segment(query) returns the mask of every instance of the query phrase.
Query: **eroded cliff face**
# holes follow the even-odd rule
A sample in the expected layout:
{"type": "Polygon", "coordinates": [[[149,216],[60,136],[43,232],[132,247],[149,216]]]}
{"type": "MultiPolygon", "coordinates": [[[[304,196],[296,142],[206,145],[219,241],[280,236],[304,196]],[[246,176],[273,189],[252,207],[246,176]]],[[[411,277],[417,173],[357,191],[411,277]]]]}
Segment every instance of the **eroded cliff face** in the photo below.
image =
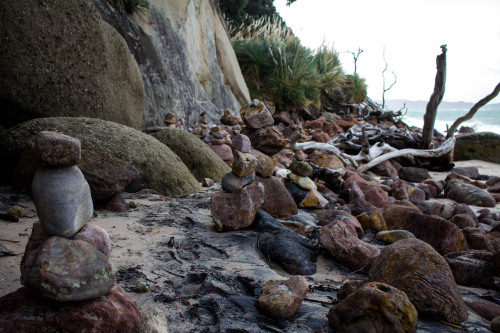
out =
{"type": "Polygon", "coordinates": [[[139,129],[163,124],[166,113],[172,113],[177,117],[184,117],[187,127],[197,124],[200,113],[206,112],[209,121],[217,123],[226,107],[237,113],[241,104],[249,102],[249,94],[221,18],[212,0],[149,0],[150,8],[137,10],[132,14],[117,11],[105,0],[25,0],[2,0],[0,4],[0,103],[0,126],[7,127],[38,117],[78,116],[93,117],[112,121],[139,129]]]}
{"type": "Polygon", "coordinates": [[[222,20],[212,0],[150,0],[150,8],[137,10],[132,14],[123,13],[112,7],[107,0],[95,0],[104,20],[113,25],[126,41],[140,68],[145,87],[146,99],[143,121],[145,127],[162,125],[166,114],[172,112],[177,118],[183,116],[187,127],[196,125],[200,114],[206,111],[209,122],[218,122],[226,107],[237,113],[241,104],[247,103],[250,97],[222,20]]]}

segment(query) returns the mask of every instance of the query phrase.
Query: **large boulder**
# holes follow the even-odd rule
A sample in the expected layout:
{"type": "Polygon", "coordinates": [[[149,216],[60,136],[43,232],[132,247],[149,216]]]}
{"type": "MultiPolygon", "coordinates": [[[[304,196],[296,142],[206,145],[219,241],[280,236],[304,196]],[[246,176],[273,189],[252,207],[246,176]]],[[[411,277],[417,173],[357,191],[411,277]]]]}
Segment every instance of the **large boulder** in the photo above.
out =
{"type": "Polygon", "coordinates": [[[57,118],[45,118],[35,119],[16,126],[4,131],[0,143],[0,157],[7,162],[2,164],[1,174],[9,180],[15,162],[29,140],[40,131],[47,130],[56,131],[71,136],[80,140],[82,144],[82,149],[87,150],[102,151],[129,163],[139,170],[141,177],[130,185],[129,190],[137,190],[143,188],[150,188],[167,195],[174,195],[201,192],[201,186],[178,156],[170,149],[159,141],[151,136],[123,125],[103,120],[91,118],[82,118],[61,117],[57,118]]]}
{"type": "Polygon", "coordinates": [[[196,179],[201,182],[204,178],[208,178],[212,179],[216,182],[220,182],[225,174],[231,171],[231,168],[206,144],[196,136],[186,131],[174,128],[163,127],[148,130],[147,132],[169,147],[174,153],[178,155],[191,172],[196,179]]]}
{"type": "MultiPolygon", "coordinates": [[[[250,102],[250,96],[226,30],[224,20],[213,1],[203,0],[149,1],[149,8],[142,8],[132,15],[111,8],[109,0],[94,0],[104,20],[111,24],[126,41],[138,64],[142,75],[146,94],[143,120],[145,127],[162,126],[166,114],[171,113],[178,119],[183,116],[186,126],[193,127],[198,124],[200,114],[204,112],[209,123],[218,123],[221,116],[221,111],[227,109],[237,113],[241,106],[250,102]]],[[[123,1],[111,1],[118,4],[123,1]]]]}
{"type": "Polygon", "coordinates": [[[474,205],[484,207],[495,207],[497,201],[488,192],[479,188],[460,179],[454,179],[447,181],[445,189],[445,196],[450,199],[454,200],[459,203],[463,203],[469,205],[474,205]]]}
{"type": "Polygon", "coordinates": [[[370,280],[388,284],[405,292],[419,313],[432,315],[438,319],[454,324],[464,322],[468,316],[466,307],[453,277],[452,271],[443,257],[426,242],[413,238],[398,241],[384,248],[373,264],[369,274],[370,280]]]}
{"type": "Polygon", "coordinates": [[[467,160],[481,160],[496,163],[500,163],[500,135],[489,132],[485,132],[479,133],[466,134],[458,136],[457,137],[454,149],[454,158],[456,161],[467,160]]]}
{"type": "Polygon", "coordinates": [[[50,0],[41,2],[33,0],[26,2],[9,0],[0,2],[0,38],[1,42],[0,47],[0,95],[1,125],[8,127],[34,118],[67,116],[78,117],[84,116],[99,118],[116,122],[138,129],[142,128],[142,118],[144,110],[144,86],[140,70],[125,41],[112,26],[103,21],[92,0],[72,0],[64,1],[50,0]]]}

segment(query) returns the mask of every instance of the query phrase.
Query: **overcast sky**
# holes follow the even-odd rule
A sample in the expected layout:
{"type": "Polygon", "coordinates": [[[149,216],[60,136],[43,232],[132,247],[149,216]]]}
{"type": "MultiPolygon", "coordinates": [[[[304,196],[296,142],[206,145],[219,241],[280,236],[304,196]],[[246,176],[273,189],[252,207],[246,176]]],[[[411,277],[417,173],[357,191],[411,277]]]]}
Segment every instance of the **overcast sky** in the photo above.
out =
{"type": "MultiPolygon", "coordinates": [[[[382,91],[382,71],[385,66],[382,55],[384,44],[389,69],[395,72],[398,80],[396,85],[386,93],[386,99],[428,100],[433,90],[436,71],[436,56],[441,53],[440,45],[447,44],[447,78],[444,101],[457,101],[476,102],[490,93],[500,80],[500,0],[298,0],[290,6],[286,6],[286,0],[274,0],[277,10],[305,46],[315,49],[325,41],[340,53],[344,69],[349,74],[354,70],[352,54],[342,52],[356,51],[359,47],[365,51],[359,57],[357,68],[358,73],[367,80],[369,97],[381,101],[382,91]]],[[[388,72],[387,83],[392,82],[392,76],[388,72]]],[[[500,97],[491,102],[500,103],[500,97]]]]}

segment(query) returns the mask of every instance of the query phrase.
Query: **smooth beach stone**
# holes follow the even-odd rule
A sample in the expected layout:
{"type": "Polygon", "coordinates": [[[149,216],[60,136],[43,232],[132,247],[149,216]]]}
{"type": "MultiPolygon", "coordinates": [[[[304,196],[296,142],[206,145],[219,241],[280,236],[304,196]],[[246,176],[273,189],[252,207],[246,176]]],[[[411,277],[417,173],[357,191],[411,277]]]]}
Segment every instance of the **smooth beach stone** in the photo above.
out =
{"type": "Polygon", "coordinates": [[[89,221],[93,214],[93,205],[89,186],[79,168],[75,166],[63,168],[44,168],[38,169],[33,179],[32,190],[33,198],[40,221],[47,232],[52,235],[68,238],[72,236],[79,230],[89,221]]]}
{"type": "Polygon", "coordinates": [[[60,133],[48,131],[40,131],[35,137],[35,153],[39,159],[44,165],[52,167],[64,167],[75,166],[80,162],[81,156],[81,142],[77,139],[60,133]]]}
{"type": "Polygon", "coordinates": [[[292,172],[300,176],[304,177],[308,177],[312,174],[313,170],[313,169],[310,164],[304,161],[294,161],[290,164],[289,168],[292,172]]]}
{"type": "Polygon", "coordinates": [[[331,209],[321,212],[316,215],[316,220],[318,221],[317,225],[322,226],[327,225],[332,222],[343,222],[351,225],[355,228],[357,236],[361,239],[364,235],[364,231],[362,226],[356,217],[353,216],[347,212],[342,210],[331,209]]]}
{"type": "Polygon", "coordinates": [[[493,256],[491,252],[480,250],[471,250],[473,251],[451,253],[445,256],[445,259],[451,268],[456,283],[465,286],[475,286],[494,289],[494,280],[495,270],[493,266],[488,260],[493,256]]]}
{"type": "Polygon", "coordinates": [[[92,245],[99,251],[109,258],[111,251],[111,242],[110,237],[106,230],[101,227],[97,225],[91,224],[87,224],[70,239],[75,240],[80,240],[88,242],[92,245]]]}
{"type": "Polygon", "coordinates": [[[140,318],[138,310],[127,294],[117,286],[113,286],[106,295],[91,300],[70,302],[60,302],[40,297],[31,289],[23,287],[14,292],[0,298],[0,331],[5,332],[105,332],[137,333],[140,325],[140,318]]]}
{"type": "Polygon", "coordinates": [[[257,177],[256,181],[264,185],[265,193],[264,203],[260,208],[275,217],[284,218],[288,218],[298,213],[298,208],[292,196],[279,178],[275,177],[263,178],[265,177],[257,177]]]}
{"type": "Polygon", "coordinates": [[[241,178],[237,176],[232,172],[227,172],[222,179],[221,184],[223,190],[229,193],[233,193],[238,191],[240,190],[245,186],[255,180],[255,173],[252,173],[246,176],[241,178]]]}
{"type": "Polygon", "coordinates": [[[388,193],[382,189],[382,187],[378,185],[371,185],[364,188],[364,196],[366,201],[374,205],[375,207],[379,208],[383,208],[387,206],[388,206],[389,202],[388,201],[388,193]]]}
{"type": "Polygon", "coordinates": [[[398,241],[383,248],[378,257],[374,262],[369,273],[369,280],[388,284],[406,293],[412,303],[420,314],[426,314],[453,324],[458,324],[466,321],[468,316],[467,309],[454,279],[451,269],[445,260],[433,247],[421,240],[414,238],[398,241]]]}
{"type": "Polygon", "coordinates": [[[403,167],[398,170],[398,172],[399,178],[409,182],[415,183],[419,183],[429,178],[431,178],[427,169],[415,167],[403,167]]]}
{"type": "Polygon", "coordinates": [[[377,240],[385,243],[386,244],[391,244],[402,239],[415,238],[415,236],[410,232],[406,230],[387,230],[385,231],[381,231],[376,234],[376,238],[377,240]]]}
{"type": "Polygon", "coordinates": [[[420,209],[408,201],[404,200],[389,205],[384,209],[383,214],[384,219],[389,230],[400,230],[404,229],[404,225],[407,218],[410,212],[414,212],[421,213],[420,209]]]}
{"type": "Polygon", "coordinates": [[[337,298],[338,300],[342,300],[354,292],[368,282],[369,282],[367,278],[364,279],[348,280],[343,283],[337,293],[337,298]]]}
{"type": "Polygon", "coordinates": [[[473,205],[483,207],[495,207],[496,201],[488,192],[481,189],[460,179],[454,179],[447,181],[445,189],[445,196],[450,199],[454,200],[459,203],[463,203],[469,205],[473,205]]]}
{"type": "Polygon", "coordinates": [[[269,280],[261,287],[261,295],[257,301],[257,305],[263,313],[272,318],[289,319],[295,315],[298,310],[308,291],[309,286],[306,280],[303,276],[294,276],[286,280],[269,280]]]}
{"type": "Polygon", "coordinates": [[[231,230],[236,230],[250,226],[253,221],[257,211],[264,201],[264,186],[259,183],[253,182],[246,186],[240,191],[232,193],[222,192],[218,192],[213,195],[211,201],[211,212],[215,225],[216,231],[231,230]]]}
{"type": "Polygon", "coordinates": [[[151,306],[139,306],[138,309],[140,316],[140,327],[138,333],[168,333],[168,326],[167,321],[163,312],[158,308],[151,306]]]}
{"type": "Polygon", "coordinates": [[[234,154],[234,160],[232,166],[232,172],[238,177],[244,177],[254,172],[255,169],[258,165],[260,163],[258,159],[250,153],[244,153],[234,149],[233,156],[234,154]]]}
{"type": "Polygon", "coordinates": [[[81,240],[71,240],[64,238],[53,236],[44,241],[37,247],[28,245],[21,266],[21,283],[32,288],[45,297],[59,302],[88,300],[106,295],[115,283],[111,265],[107,257],[88,242],[81,240]]]}
{"type": "Polygon", "coordinates": [[[313,190],[317,190],[317,185],[308,177],[303,177],[293,173],[292,173],[287,176],[291,180],[301,188],[308,191],[313,190]]]}
{"type": "Polygon", "coordinates": [[[372,261],[378,257],[380,252],[376,247],[370,244],[366,243],[359,239],[354,226],[341,221],[337,222],[334,221],[325,226],[320,229],[319,242],[332,257],[340,263],[352,270],[357,270],[362,269],[367,272],[371,266],[372,261]]]}
{"type": "Polygon", "coordinates": [[[226,144],[216,145],[209,144],[208,146],[225,162],[229,164],[233,162],[234,158],[232,150],[230,146],[226,144]]]}
{"type": "Polygon", "coordinates": [[[400,333],[404,332],[411,333],[416,332],[418,321],[418,315],[417,311],[405,293],[387,284],[375,282],[371,282],[365,284],[344,299],[339,303],[331,308],[328,314],[328,320],[330,325],[335,331],[344,332],[388,332],[400,333]]]}

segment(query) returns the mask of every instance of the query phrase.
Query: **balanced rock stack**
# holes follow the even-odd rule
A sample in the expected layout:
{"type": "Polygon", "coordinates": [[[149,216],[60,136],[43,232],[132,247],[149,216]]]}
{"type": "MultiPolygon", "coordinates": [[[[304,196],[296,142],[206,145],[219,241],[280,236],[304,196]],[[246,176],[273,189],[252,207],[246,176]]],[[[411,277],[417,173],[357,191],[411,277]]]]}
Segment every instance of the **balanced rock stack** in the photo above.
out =
{"type": "Polygon", "coordinates": [[[299,207],[306,208],[316,208],[321,209],[325,208],[329,201],[323,197],[317,189],[317,186],[309,176],[312,174],[313,170],[309,163],[302,161],[293,161],[289,166],[289,170],[292,172],[288,174],[288,179],[293,182],[301,188],[309,192],[308,193],[303,200],[299,203],[299,207]]]}
{"type": "Polygon", "coordinates": [[[33,197],[40,221],[35,223],[21,263],[21,283],[25,286],[17,291],[2,298],[1,303],[9,309],[8,313],[0,308],[0,326],[8,331],[44,331],[56,328],[65,331],[105,331],[136,332],[139,328],[140,321],[137,309],[124,292],[115,283],[109,258],[111,250],[111,244],[109,236],[105,230],[97,226],[87,224],[93,214],[93,206],[89,186],[77,166],[81,157],[81,145],[79,140],[58,133],[42,131],[35,138],[35,153],[43,166],[35,174],[32,187],[33,197]]]}
{"type": "Polygon", "coordinates": [[[250,143],[248,137],[238,134],[233,142],[236,147],[234,151],[234,160],[232,164],[232,171],[226,174],[221,181],[223,191],[218,192],[213,195],[211,203],[211,211],[216,227],[217,231],[228,230],[235,230],[250,226],[254,220],[255,214],[264,201],[264,187],[261,183],[254,182],[255,178],[255,169],[259,164],[259,160],[250,153],[250,143]]]}
{"type": "Polygon", "coordinates": [[[209,146],[226,164],[231,165],[234,159],[233,153],[231,147],[231,139],[228,134],[227,131],[223,130],[218,126],[211,127],[211,129],[207,137],[207,141],[209,141],[209,146]]]}
{"type": "Polygon", "coordinates": [[[191,130],[192,134],[202,139],[203,139],[209,134],[209,130],[206,115],[203,111],[200,115],[199,120],[199,125],[195,127],[195,128],[191,130]]]}

